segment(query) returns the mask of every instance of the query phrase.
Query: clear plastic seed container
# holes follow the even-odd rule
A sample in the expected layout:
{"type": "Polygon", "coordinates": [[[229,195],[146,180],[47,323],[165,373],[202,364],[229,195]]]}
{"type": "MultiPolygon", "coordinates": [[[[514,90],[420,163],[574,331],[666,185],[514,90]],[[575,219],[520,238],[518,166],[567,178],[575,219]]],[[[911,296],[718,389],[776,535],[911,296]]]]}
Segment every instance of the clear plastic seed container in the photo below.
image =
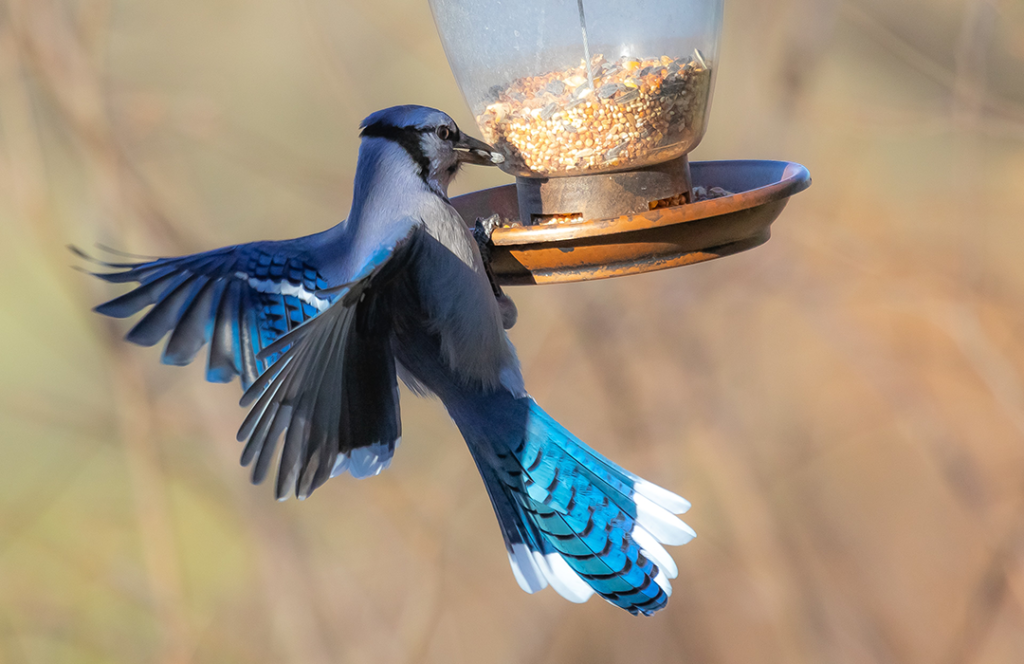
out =
{"type": "Polygon", "coordinates": [[[713,89],[723,0],[430,0],[432,12],[453,72],[485,140],[505,154],[504,171],[523,177],[568,176],[630,169],[675,159],[694,149],[704,134],[713,89]]]}

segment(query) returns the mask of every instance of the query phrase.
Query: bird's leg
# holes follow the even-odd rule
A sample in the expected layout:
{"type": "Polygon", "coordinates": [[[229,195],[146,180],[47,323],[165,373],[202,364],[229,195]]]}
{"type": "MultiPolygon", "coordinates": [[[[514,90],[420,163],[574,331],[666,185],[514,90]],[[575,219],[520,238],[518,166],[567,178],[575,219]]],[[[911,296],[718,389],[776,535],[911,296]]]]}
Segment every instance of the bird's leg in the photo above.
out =
{"type": "Polygon", "coordinates": [[[491,237],[493,232],[500,224],[500,218],[498,214],[494,214],[486,218],[478,218],[472,231],[480,251],[486,274],[498,303],[504,329],[509,329],[515,324],[518,314],[515,304],[502,290],[496,280],[490,263],[491,237]]]}

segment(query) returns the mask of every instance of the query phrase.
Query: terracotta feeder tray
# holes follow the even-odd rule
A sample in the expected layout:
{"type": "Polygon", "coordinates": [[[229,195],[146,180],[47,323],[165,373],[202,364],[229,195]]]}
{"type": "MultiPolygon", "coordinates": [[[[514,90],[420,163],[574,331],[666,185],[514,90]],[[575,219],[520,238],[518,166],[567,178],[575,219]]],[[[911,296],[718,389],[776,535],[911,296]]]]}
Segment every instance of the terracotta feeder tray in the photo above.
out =
{"type": "MultiPolygon", "coordinates": [[[[736,253],[764,244],[770,237],[770,225],[779,216],[791,196],[811,186],[810,172],[800,164],[782,161],[736,160],[689,163],[694,187],[718,187],[735,194],[613,218],[495,229],[491,238],[491,266],[499,285],[521,285],[581,281],[628,275],[687,265],[736,253]]],[[[508,185],[459,196],[451,201],[470,226],[477,218],[499,214],[502,219],[520,219],[516,185],[508,185]]]]}

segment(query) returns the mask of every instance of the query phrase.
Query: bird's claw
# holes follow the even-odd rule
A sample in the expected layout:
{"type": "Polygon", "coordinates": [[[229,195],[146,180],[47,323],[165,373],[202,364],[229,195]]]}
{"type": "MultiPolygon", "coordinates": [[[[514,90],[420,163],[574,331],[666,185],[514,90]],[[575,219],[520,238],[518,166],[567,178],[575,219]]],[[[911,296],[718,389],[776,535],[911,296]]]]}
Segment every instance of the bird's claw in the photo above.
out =
{"type": "Polygon", "coordinates": [[[494,214],[485,218],[481,217],[477,218],[473,230],[473,235],[482,251],[490,242],[494,230],[500,226],[501,220],[499,214],[494,214]]]}

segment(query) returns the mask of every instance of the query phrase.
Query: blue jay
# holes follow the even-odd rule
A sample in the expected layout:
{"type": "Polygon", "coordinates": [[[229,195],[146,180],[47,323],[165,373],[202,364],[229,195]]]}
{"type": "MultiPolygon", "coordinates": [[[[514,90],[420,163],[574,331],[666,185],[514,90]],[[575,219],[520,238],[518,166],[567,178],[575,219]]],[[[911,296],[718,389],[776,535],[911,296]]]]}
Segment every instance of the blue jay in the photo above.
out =
{"type": "Polygon", "coordinates": [[[252,482],[266,478],[281,439],[275,496],[304,498],[330,478],[346,471],[356,477],[374,476],[387,467],[400,440],[398,376],[414,393],[438,395],[464,436],[498,518],[515,579],[530,594],[550,585],[569,601],[584,602],[594,593],[634,614],[651,614],[665,606],[678,568],[662,544],[681,545],[695,533],[675,516],[689,509],[688,501],[627,471],[595,452],[555,421],[526,393],[516,354],[505,332],[515,315],[489,278],[476,239],[447,199],[447,188],[462,164],[496,165],[504,160],[490,146],[461,132],[451,118],[439,110],[409,105],[380,110],[363,120],[352,207],[346,220],[329,230],[294,240],[242,244],[194,255],[135,263],[102,263],[113,270],[96,274],[107,282],[140,284],[131,291],[95,308],[99,313],[122,319],[153,306],[126,335],[129,341],[150,347],[169,333],[161,361],[185,366],[208,344],[206,380],[225,383],[239,375],[244,391],[241,404],[249,409],[238,433],[244,466],[253,463],[252,482]]]}

